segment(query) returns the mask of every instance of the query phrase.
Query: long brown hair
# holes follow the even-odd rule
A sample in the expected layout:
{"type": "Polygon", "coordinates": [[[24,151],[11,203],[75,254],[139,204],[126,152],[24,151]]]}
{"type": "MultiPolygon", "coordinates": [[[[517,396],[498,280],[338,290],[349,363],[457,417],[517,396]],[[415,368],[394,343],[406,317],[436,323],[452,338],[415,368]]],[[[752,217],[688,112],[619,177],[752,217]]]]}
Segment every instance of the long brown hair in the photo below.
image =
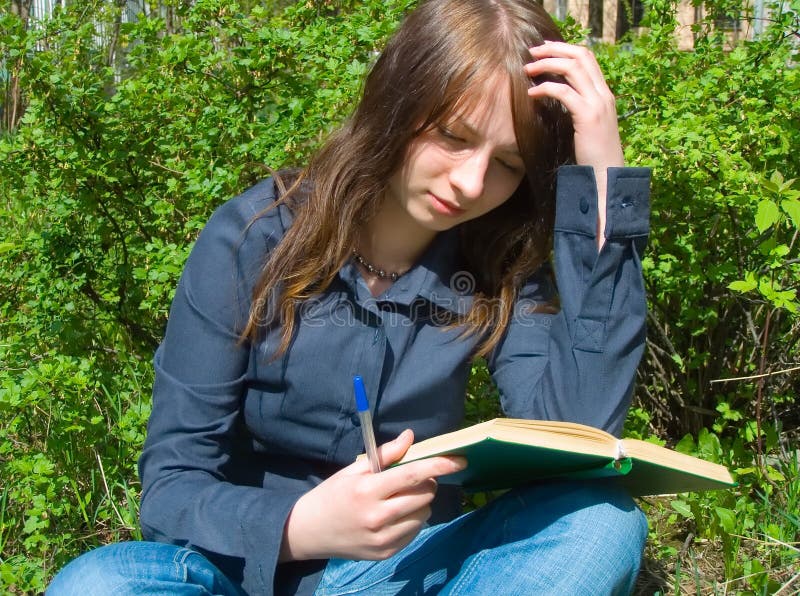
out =
{"type": "Polygon", "coordinates": [[[536,0],[427,0],[409,14],[391,39],[366,78],[362,98],[350,119],[330,137],[280,199],[293,212],[293,223],[266,262],[254,291],[254,302],[242,337],[257,340],[261,326],[279,323],[282,327],[282,341],[276,353],[285,351],[294,332],[298,303],[324,291],[352,253],[359,232],[379,208],[389,179],[402,165],[409,143],[422,132],[442,123],[485,90],[485,82],[504,72],[510,85],[513,121],[519,149],[525,162],[526,176],[511,197],[500,207],[461,226],[461,252],[465,263],[477,281],[472,309],[459,323],[484,337],[476,353],[483,356],[498,342],[507,325],[521,284],[548,256],[552,240],[556,169],[573,158],[572,121],[562,106],[553,100],[533,100],[526,94],[531,82],[521,67],[532,60],[527,49],[548,40],[563,40],[555,24],[536,0]]]}

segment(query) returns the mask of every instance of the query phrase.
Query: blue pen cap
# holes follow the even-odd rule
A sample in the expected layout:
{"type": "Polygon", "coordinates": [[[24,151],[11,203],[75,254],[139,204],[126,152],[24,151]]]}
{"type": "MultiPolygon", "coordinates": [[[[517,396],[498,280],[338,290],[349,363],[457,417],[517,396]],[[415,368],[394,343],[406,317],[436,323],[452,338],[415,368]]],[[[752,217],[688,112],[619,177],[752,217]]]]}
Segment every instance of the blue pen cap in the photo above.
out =
{"type": "Polygon", "coordinates": [[[356,403],[357,410],[360,412],[369,411],[369,404],[366,393],[362,377],[360,376],[354,376],[353,380],[353,384],[356,403]]]}

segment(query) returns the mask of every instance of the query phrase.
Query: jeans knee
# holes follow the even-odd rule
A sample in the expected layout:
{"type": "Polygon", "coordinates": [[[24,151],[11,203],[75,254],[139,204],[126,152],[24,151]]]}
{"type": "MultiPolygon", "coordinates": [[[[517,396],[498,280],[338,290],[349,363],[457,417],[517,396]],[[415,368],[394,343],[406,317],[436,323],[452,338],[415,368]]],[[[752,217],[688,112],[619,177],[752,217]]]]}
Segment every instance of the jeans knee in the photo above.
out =
{"type": "Polygon", "coordinates": [[[586,532],[597,532],[593,539],[597,544],[603,544],[610,557],[631,561],[638,567],[648,534],[648,525],[646,516],[631,497],[623,489],[611,486],[605,489],[601,487],[599,493],[595,495],[596,501],[585,508],[580,514],[584,519],[583,526],[586,532]]]}
{"type": "Polygon", "coordinates": [[[638,563],[647,538],[648,528],[646,516],[626,491],[612,483],[590,481],[586,482],[556,482],[547,485],[522,489],[518,496],[526,514],[531,516],[532,530],[536,532],[541,531],[543,524],[551,524],[572,541],[585,544],[594,557],[600,552],[606,552],[610,558],[621,558],[638,563]]]}
{"type": "Polygon", "coordinates": [[[140,585],[150,579],[180,580],[182,572],[176,561],[183,548],[167,544],[140,542],[123,542],[106,545],[87,552],[68,563],[56,576],[46,590],[46,596],[101,596],[105,595],[124,596],[131,594],[141,594],[140,585]]]}
{"type": "Polygon", "coordinates": [[[114,566],[108,563],[117,558],[116,551],[120,549],[118,544],[111,544],[87,552],[74,559],[61,569],[52,581],[46,591],[47,596],[73,596],[95,593],[103,588],[114,573],[114,566]]]}
{"type": "Polygon", "coordinates": [[[516,509],[506,527],[510,530],[505,540],[514,539],[519,540],[539,583],[529,593],[555,593],[630,594],[639,571],[643,549],[647,536],[647,521],[642,511],[624,490],[609,483],[593,481],[586,482],[564,481],[529,487],[510,493],[516,509]]]}

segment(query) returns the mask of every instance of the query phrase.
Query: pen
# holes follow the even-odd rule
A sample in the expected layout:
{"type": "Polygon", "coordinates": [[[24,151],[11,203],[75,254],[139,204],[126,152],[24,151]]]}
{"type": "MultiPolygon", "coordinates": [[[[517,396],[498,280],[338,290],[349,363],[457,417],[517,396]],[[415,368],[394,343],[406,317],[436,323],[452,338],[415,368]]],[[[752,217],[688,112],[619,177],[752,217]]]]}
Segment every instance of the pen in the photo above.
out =
{"type": "Polygon", "coordinates": [[[380,462],[378,458],[377,449],[372,420],[363,380],[361,376],[354,376],[353,382],[357,411],[360,422],[363,439],[366,449],[366,453],[372,469],[373,473],[381,472],[380,462]]]}

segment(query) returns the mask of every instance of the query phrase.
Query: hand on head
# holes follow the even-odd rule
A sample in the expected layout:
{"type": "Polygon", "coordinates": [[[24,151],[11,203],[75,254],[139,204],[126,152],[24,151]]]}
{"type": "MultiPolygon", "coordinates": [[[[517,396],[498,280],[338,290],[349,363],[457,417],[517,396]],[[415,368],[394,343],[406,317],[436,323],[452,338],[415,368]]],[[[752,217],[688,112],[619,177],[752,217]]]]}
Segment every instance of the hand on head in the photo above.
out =
{"type": "MultiPolygon", "coordinates": [[[[338,558],[376,560],[388,558],[405,546],[418,534],[431,514],[430,506],[437,489],[436,477],[456,472],[467,467],[464,458],[436,457],[410,463],[375,474],[371,473],[368,461],[364,458],[339,471],[300,498],[295,505],[286,523],[281,553],[281,561],[312,559],[338,558]]],[[[400,459],[414,440],[412,431],[406,430],[394,440],[379,447],[381,466],[385,468],[400,459]]]]}
{"type": "Polygon", "coordinates": [[[593,166],[597,187],[597,239],[598,249],[603,247],[606,212],[607,168],[624,166],[624,157],[619,134],[615,99],[606,82],[594,55],[585,47],[559,42],[547,41],[541,45],[529,49],[534,61],[525,65],[525,71],[532,79],[549,74],[559,74],[565,82],[543,81],[530,87],[528,94],[534,98],[551,98],[559,101],[571,115],[574,131],[574,147],[576,164],[593,166]]]}
{"type": "Polygon", "coordinates": [[[618,129],[615,99],[608,86],[593,54],[585,47],[559,42],[547,42],[529,49],[534,61],[525,65],[525,71],[532,79],[549,74],[561,75],[565,82],[544,81],[534,85],[529,90],[529,95],[534,98],[550,97],[557,100],[570,112],[575,132],[575,148],[576,162],[580,165],[589,165],[598,170],[625,164],[618,129]]]}

